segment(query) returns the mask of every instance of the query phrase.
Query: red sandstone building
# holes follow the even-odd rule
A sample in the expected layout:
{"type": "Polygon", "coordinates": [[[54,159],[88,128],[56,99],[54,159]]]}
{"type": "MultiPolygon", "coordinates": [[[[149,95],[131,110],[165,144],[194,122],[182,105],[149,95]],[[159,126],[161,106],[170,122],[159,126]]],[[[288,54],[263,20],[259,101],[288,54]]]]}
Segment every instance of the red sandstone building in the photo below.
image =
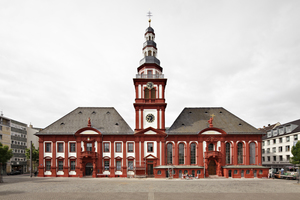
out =
{"type": "Polygon", "coordinates": [[[212,175],[237,178],[268,177],[268,168],[262,167],[261,158],[261,145],[263,133],[223,108],[184,108],[171,127],[166,130],[165,125],[165,111],[167,105],[165,101],[165,92],[167,80],[162,73],[163,69],[160,65],[160,61],[156,58],[157,50],[154,30],[149,26],[146,30],[145,37],[146,41],[143,46],[143,52],[144,58],[140,61],[140,65],[137,69],[138,73],[133,80],[135,89],[135,130],[133,131],[114,108],[96,107],[79,107],[36,134],[39,138],[39,147],[40,151],[39,162],[39,177],[80,177],[92,175],[94,177],[129,177],[143,176],[159,178],[171,177],[176,178],[188,175],[200,178],[208,177],[212,175]]]}

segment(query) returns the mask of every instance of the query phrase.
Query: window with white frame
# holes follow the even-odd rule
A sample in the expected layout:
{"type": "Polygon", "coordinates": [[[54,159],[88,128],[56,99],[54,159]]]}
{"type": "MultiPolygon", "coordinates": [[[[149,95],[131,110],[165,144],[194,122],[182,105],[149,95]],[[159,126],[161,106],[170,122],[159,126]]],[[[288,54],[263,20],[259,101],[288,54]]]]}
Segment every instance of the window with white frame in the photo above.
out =
{"type": "Polygon", "coordinates": [[[73,171],[75,170],[75,165],[76,167],[75,163],[76,164],[74,160],[71,160],[70,163],[70,170],[73,171]]]}
{"type": "Polygon", "coordinates": [[[46,171],[50,171],[51,169],[51,161],[46,161],[46,171]]]}
{"type": "Polygon", "coordinates": [[[133,170],[133,162],[134,161],[130,160],[128,162],[128,170],[133,170]]]}
{"type": "Polygon", "coordinates": [[[117,171],[121,171],[121,161],[119,160],[117,161],[116,162],[116,169],[117,171]]]}
{"type": "Polygon", "coordinates": [[[294,135],[294,141],[297,141],[298,139],[298,134],[294,135]]]}
{"type": "Polygon", "coordinates": [[[290,142],[290,136],[286,136],[286,142],[290,142]]]}
{"type": "Polygon", "coordinates": [[[290,145],[286,145],[288,146],[285,146],[285,151],[288,152],[290,151],[290,145]]]}
{"type": "Polygon", "coordinates": [[[273,147],[272,149],[272,153],[276,153],[276,147],[273,147]]]}
{"type": "Polygon", "coordinates": [[[63,161],[61,160],[59,161],[58,162],[58,169],[59,171],[63,170],[63,161]]]}
{"type": "Polygon", "coordinates": [[[104,170],[107,171],[109,170],[109,160],[105,160],[104,163],[104,170]]]}

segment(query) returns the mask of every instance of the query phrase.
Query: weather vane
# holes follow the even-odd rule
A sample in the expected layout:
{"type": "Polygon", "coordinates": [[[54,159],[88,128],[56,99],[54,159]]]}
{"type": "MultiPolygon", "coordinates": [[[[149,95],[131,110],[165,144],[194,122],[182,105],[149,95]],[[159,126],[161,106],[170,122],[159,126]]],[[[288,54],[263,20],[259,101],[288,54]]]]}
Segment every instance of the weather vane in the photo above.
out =
{"type": "Polygon", "coordinates": [[[147,13],[147,15],[149,18],[149,26],[150,26],[152,14],[150,11],[147,13]]]}

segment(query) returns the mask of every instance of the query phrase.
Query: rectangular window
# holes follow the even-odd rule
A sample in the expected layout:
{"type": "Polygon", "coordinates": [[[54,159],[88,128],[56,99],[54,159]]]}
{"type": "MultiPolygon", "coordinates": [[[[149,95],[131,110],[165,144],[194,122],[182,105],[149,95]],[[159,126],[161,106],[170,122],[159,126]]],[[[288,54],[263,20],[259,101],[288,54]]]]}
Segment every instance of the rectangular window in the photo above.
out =
{"type": "Polygon", "coordinates": [[[267,148],[267,154],[271,153],[270,152],[270,148],[267,148]]]}
{"type": "Polygon", "coordinates": [[[2,135],[0,135],[0,140],[2,140],[2,135]]]}
{"type": "Polygon", "coordinates": [[[128,161],[128,170],[133,170],[133,161],[128,161]]]}
{"type": "Polygon", "coordinates": [[[276,139],[273,139],[273,144],[276,144],[276,139]]]}
{"type": "Polygon", "coordinates": [[[279,138],[279,143],[282,143],[282,138],[279,138]]]}
{"type": "Polygon", "coordinates": [[[296,135],[298,134],[294,135],[294,141],[297,141],[298,139],[298,135],[296,135]]]}
{"type": "Polygon", "coordinates": [[[291,132],[291,126],[289,125],[290,126],[286,126],[286,132],[289,133],[291,132]]]}
{"type": "Polygon", "coordinates": [[[122,145],[122,143],[118,142],[116,144],[116,152],[123,152],[121,151],[122,145]]]}
{"type": "Polygon", "coordinates": [[[75,145],[77,144],[73,143],[70,143],[70,152],[75,152],[76,150],[75,149],[75,145]]]}
{"type": "Polygon", "coordinates": [[[63,143],[58,143],[58,152],[63,152],[63,143]]]}
{"type": "Polygon", "coordinates": [[[45,143],[45,152],[51,152],[51,143],[45,143]]]}
{"type": "Polygon", "coordinates": [[[262,157],[262,162],[265,162],[265,157],[262,157]]]}
{"type": "Polygon", "coordinates": [[[282,126],[279,130],[279,134],[281,135],[284,134],[284,128],[282,126]]]}
{"type": "Polygon", "coordinates": [[[265,152],[265,149],[262,149],[262,154],[266,153],[265,152]]]}
{"type": "Polygon", "coordinates": [[[279,146],[278,148],[278,152],[282,152],[282,146],[279,146]]]}
{"type": "Polygon", "coordinates": [[[270,156],[267,157],[268,162],[270,162],[270,156]]]}
{"type": "Polygon", "coordinates": [[[272,153],[276,153],[276,147],[273,147],[272,149],[272,153]]]}
{"type": "Polygon", "coordinates": [[[104,152],[109,152],[110,151],[109,144],[110,143],[105,142],[104,145],[104,152]]]}
{"type": "Polygon", "coordinates": [[[279,161],[283,161],[283,156],[281,154],[279,157],[279,161]]]}
{"type": "Polygon", "coordinates": [[[93,144],[91,143],[87,143],[86,146],[86,150],[88,151],[92,151],[92,148],[93,144]]]}
{"type": "Polygon", "coordinates": [[[147,145],[147,152],[153,152],[153,143],[152,142],[148,142],[147,145]]]}
{"type": "Polygon", "coordinates": [[[58,170],[61,170],[59,171],[63,170],[63,161],[58,161],[58,170]]]}
{"type": "Polygon", "coordinates": [[[121,171],[121,161],[116,161],[116,169],[117,171],[121,171]]]}
{"type": "Polygon", "coordinates": [[[270,145],[270,140],[267,140],[267,145],[270,145]]]}
{"type": "Polygon", "coordinates": [[[285,147],[285,151],[288,152],[290,151],[290,146],[288,145],[286,146],[285,147]]]}
{"type": "Polygon", "coordinates": [[[50,171],[51,169],[51,161],[46,161],[46,171],[50,171]]]}
{"type": "Polygon", "coordinates": [[[286,161],[290,161],[290,155],[286,155],[286,161]]]}
{"type": "Polygon", "coordinates": [[[273,156],[273,161],[276,161],[276,156],[273,156]]]}
{"type": "Polygon", "coordinates": [[[105,160],[104,163],[104,167],[105,171],[108,171],[109,169],[109,160],[105,160]]]}
{"type": "Polygon", "coordinates": [[[75,169],[75,161],[70,161],[71,167],[70,165],[70,170],[74,171],[75,169]]]}
{"type": "Polygon", "coordinates": [[[128,152],[133,152],[133,143],[131,142],[126,144],[128,145],[128,152]]]}
{"type": "Polygon", "coordinates": [[[289,142],[290,141],[290,137],[288,136],[286,136],[286,142],[289,142]]]}

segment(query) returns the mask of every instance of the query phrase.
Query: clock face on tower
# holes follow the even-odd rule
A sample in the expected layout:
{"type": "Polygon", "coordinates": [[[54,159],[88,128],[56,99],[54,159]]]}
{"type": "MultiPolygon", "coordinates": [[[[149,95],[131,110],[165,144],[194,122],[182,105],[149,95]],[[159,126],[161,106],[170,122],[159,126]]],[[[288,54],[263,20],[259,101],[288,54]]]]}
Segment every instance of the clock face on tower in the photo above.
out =
{"type": "Polygon", "coordinates": [[[155,118],[153,114],[147,114],[146,117],[147,122],[152,123],[153,122],[155,118]]]}
{"type": "Polygon", "coordinates": [[[147,88],[150,89],[154,88],[153,87],[153,83],[152,82],[148,82],[147,84],[147,88]]]}

